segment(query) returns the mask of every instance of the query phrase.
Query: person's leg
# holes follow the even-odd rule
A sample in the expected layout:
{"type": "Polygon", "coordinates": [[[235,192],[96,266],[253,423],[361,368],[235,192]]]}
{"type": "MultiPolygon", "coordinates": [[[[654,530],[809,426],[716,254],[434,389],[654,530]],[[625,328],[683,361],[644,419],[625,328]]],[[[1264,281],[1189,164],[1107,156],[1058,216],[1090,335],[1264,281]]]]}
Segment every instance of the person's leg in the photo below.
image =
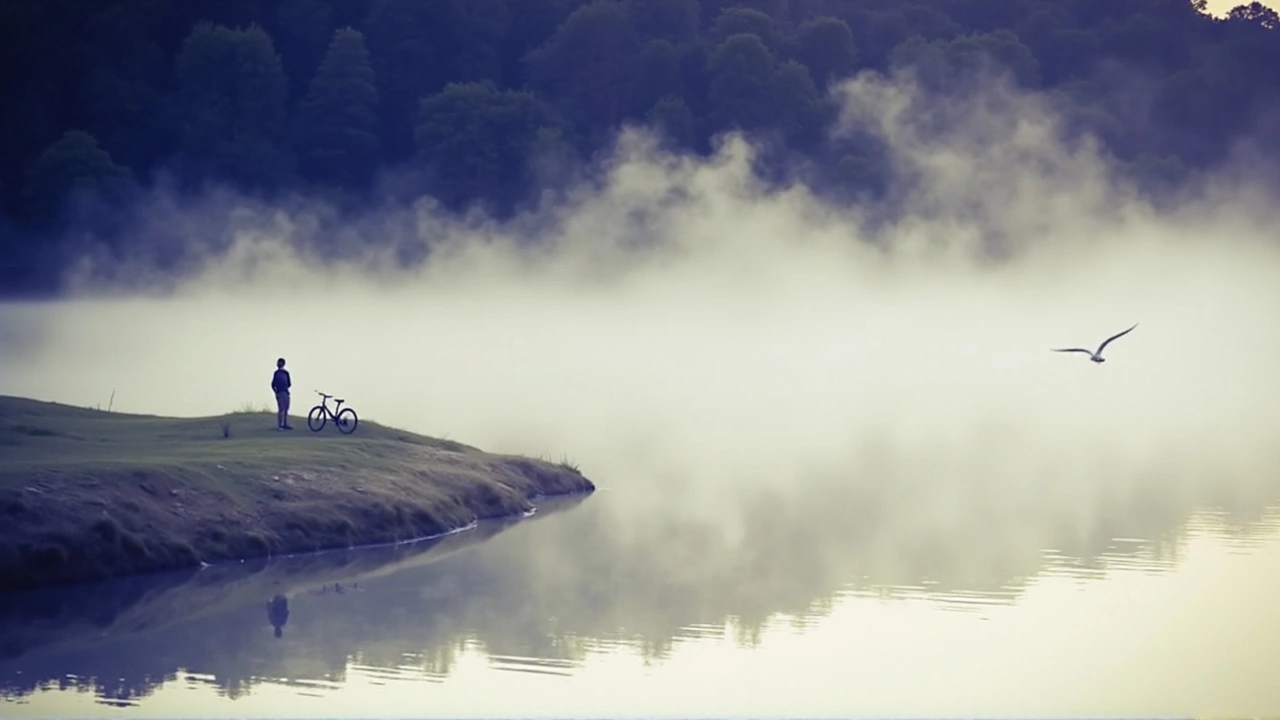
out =
{"type": "Polygon", "coordinates": [[[286,391],[283,393],[283,399],[281,415],[281,425],[286,429],[291,429],[288,420],[288,414],[290,406],[290,392],[286,391]]]}
{"type": "Polygon", "coordinates": [[[276,392],[277,408],[277,423],[278,429],[282,429],[286,426],[287,406],[287,394],[282,392],[276,392]]]}

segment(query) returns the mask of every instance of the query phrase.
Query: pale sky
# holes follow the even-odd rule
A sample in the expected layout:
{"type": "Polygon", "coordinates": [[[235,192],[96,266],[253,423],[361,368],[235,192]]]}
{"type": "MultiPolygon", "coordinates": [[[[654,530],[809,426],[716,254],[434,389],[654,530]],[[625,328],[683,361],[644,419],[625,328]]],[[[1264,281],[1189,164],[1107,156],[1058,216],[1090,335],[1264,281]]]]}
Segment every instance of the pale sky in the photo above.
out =
{"type": "MultiPolygon", "coordinates": [[[[1208,5],[1210,12],[1216,16],[1223,16],[1233,8],[1243,4],[1249,4],[1244,0],[1209,0],[1208,5]]],[[[1276,9],[1280,9],[1280,0],[1261,0],[1263,5],[1276,9]]]]}

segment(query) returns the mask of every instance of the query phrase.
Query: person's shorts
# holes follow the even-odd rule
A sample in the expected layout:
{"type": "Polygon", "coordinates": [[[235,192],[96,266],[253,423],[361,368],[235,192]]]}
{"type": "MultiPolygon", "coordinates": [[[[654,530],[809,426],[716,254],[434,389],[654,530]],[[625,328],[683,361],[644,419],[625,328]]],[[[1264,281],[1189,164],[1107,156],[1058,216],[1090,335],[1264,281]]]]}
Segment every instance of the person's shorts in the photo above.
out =
{"type": "Polygon", "coordinates": [[[276,398],[279,412],[288,412],[290,405],[290,393],[287,391],[283,391],[279,392],[276,392],[276,398]]]}

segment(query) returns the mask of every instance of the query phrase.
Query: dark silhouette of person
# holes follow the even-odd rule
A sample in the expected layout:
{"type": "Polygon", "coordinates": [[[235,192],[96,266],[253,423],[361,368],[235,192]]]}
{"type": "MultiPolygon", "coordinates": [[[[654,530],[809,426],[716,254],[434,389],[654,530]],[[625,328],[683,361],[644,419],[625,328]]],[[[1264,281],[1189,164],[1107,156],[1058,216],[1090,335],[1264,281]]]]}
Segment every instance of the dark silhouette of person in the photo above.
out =
{"type": "Polygon", "coordinates": [[[276,365],[276,369],[273,375],[271,387],[276,397],[278,412],[277,411],[278,429],[291,430],[292,428],[288,423],[288,412],[290,404],[290,396],[291,380],[289,372],[285,368],[285,358],[278,358],[276,365]]]}
{"type": "Polygon", "coordinates": [[[282,637],[283,626],[287,623],[289,612],[287,599],[282,595],[276,594],[267,604],[267,610],[268,618],[274,629],[274,636],[278,638],[282,637]]]}

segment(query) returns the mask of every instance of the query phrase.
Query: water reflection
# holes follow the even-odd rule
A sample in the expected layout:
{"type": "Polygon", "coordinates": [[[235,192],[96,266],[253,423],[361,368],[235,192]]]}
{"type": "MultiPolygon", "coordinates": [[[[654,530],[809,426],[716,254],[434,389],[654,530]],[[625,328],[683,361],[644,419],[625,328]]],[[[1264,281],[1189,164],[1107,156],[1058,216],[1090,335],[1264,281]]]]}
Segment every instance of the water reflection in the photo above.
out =
{"type": "MultiPolygon", "coordinates": [[[[291,674],[272,670],[296,651],[296,647],[259,653],[253,646],[265,627],[285,646],[292,639],[282,632],[286,624],[297,627],[296,607],[300,599],[339,599],[361,590],[359,582],[428,565],[475,546],[519,523],[516,518],[486,521],[469,530],[413,543],[213,565],[205,568],[136,576],[82,586],[0,594],[0,613],[6,620],[0,634],[0,686],[7,697],[25,694],[53,682],[59,689],[92,689],[106,701],[121,702],[147,695],[158,685],[175,680],[179,667],[193,669],[205,664],[187,661],[192,655],[208,659],[208,668],[200,671],[230,697],[239,697],[254,680],[287,678],[291,674]],[[263,596],[266,600],[267,623],[262,621],[263,596]]],[[[344,667],[349,650],[322,647],[318,658],[289,661],[305,677],[328,678],[344,667]]],[[[534,519],[567,509],[584,500],[581,495],[542,502],[534,519]]],[[[333,610],[332,606],[303,602],[309,612],[333,610]]]]}
{"type": "Polygon", "coordinates": [[[905,508],[920,506],[901,486],[815,481],[784,496],[764,491],[741,499],[738,534],[678,511],[630,518],[627,497],[602,491],[578,507],[579,499],[543,503],[533,521],[489,525],[427,543],[321,555],[120,582],[92,588],[0,597],[5,618],[0,686],[9,698],[32,694],[38,687],[85,688],[107,703],[137,702],[168,682],[210,684],[226,697],[239,698],[265,682],[311,694],[344,685],[352,672],[377,684],[412,676],[416,681],[444,681],[470,654],[483,653],[490,668],[530,676],[566,676],[581,668],[589,655],[626,647],[652,663],[668,659],[679,643],[726,639],[753,648],[781,620],[800,631],[821,619],[848,596],[927,601],[939,608],[972,613],[1014,604],[1033,586],[1056,577],[1095,582],[1120,568],[1162,573],[1181,563],[1189,540],[1208,533],[1228,538],[1242,551],[1279,531],[1280,478],[1214,486],[1211,493],[1168,493],[1157,503],[1139,486],[1120,499],[1108,496],[1081,515],[1073,506],[1022,499],[1015,512],[994,512],[983,496],[923,522],[905,508]]]}
{"type": "Polygon", "coordinates": [[[277,593],[267,604],[267,611],[268,619],[274,630],[274,637],[281,638],[283,634],[283,629],[288,620],[289,611],[287,598],[277,593]]]}
{"type": "Polygon", "coordinates": [[[910,585],[880,586],[872,584],[864,577],[839,589],[837,596],[877,597],[883,599],[925,599],[941,610],[968,612],[981,612],[989,606],[1012,605],[1030,588],[1056,578],[1084,581],[1102,581],[1117,570],[1145,574],[1160,574],[1175,570],[1184,559],[1188,545],[1198,539],[1209,539],[1238,553],[1256,551],[1280,534],[1280,506],[1267,506],[1256,521],[1237,523],[1222,511],[1198,510],[1183,524],[1169,532],[1153,538],[1129,537],[1112,537],[1097,554],[1081,557],[1070,555],[1054,549],[1042,549],[1040,567],[1034,575],[1012,578],[997,588],[943,588],[938,581],[925,579],[910,585]]]}

